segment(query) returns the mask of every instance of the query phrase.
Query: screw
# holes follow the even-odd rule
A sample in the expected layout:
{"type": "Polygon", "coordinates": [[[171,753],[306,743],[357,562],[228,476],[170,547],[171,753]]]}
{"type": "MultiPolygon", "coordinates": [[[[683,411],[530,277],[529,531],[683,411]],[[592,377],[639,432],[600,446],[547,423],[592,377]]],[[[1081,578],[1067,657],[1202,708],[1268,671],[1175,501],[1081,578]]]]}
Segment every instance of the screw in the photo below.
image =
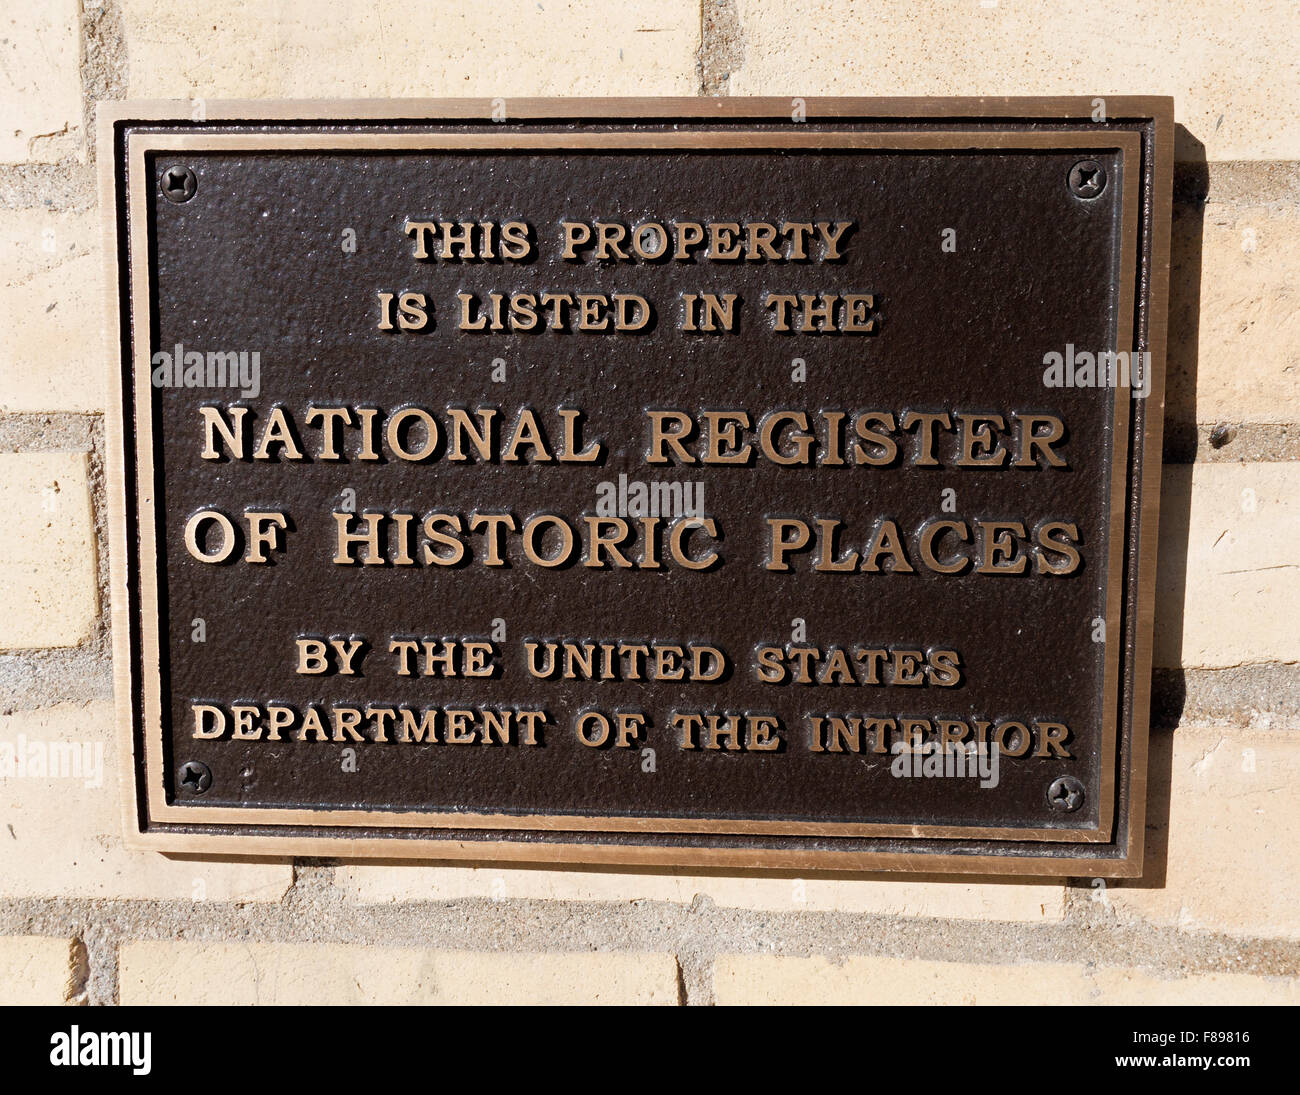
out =
{"type": "Polygon", "coordinates": [[[1209,440],[1212,447],[1217,450],[1222,448],[1234,440],[1237,431],[1234,427],[1224,424],[1219,424],[1210,433],[1209,440]]]}
{"type": "Polygon", "coordinates": [[[193,170],[187,167],[173,166],[166,169],[161,175],[161,187],[163,195],[173,203],[181,203],[186,202],[194,196],[197,188],[197,179],[193,170]]]}
{"type": "Polygon", "coordinates": [[[1094,160],[1084,160],[1077,163],[1071,168],[1068,178],[1069,188],[1075,196],[1086,199],[1098,197],[1106,187],[1107,175],[1101,164],[1094,160]]]}
{"type": "Polygon", "coordinates": [[[190,761],[182,765],[178,773],[179,777],[178,781],[180,788],[195,794],[203,794],[212,784],[212,773],[208,766],[202,762],[190,761]]]}
{"type": "Polygon", "coordinates": [[[1047,791],[1047,801],[1052,808],[1061,812],[1072,812],[1076,810],[1082,805],[1085,795],[1084,785],[1076,778],[1071,776],[1059,777],[1052,782],[1047,791]]]}

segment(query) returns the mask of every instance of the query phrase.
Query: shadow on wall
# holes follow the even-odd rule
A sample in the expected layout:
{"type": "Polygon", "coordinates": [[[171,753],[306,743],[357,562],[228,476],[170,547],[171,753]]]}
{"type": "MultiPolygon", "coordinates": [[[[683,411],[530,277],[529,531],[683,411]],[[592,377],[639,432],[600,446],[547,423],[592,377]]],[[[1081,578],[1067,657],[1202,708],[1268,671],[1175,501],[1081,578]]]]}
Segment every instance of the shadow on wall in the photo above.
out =
{"type": "Polygon", "coordinates": [[[1186,686],[1181,664],[1184,597],[1186,590],[1192,464],[1197,452],[1196,388],[1197,384],[1204,208],[1208,193],[1208,174],[1203,145],[1178,125],[1177,146],[1182,159],[1175,170],[1171,257],[1164,452],[1166,463],[1160,502],[1160,566],[1157,571],[1157,605],[1156,632],[1161,636],[1152,690],[1152,727],[1173,728],[1179,724],[1186,698],[1186,686]]]}
{"type": "Polygon", "coordinates": [[[1159,648],[1163,665],[1153,668],[1144,868],[1143,876],[1123,884],[1146,888],[1164,886],[1167,866],[1173,751],[1170,732],[1180,723],[1187,693],[1182,657],[1183,606],[1186,593],[1192,473],[1198,443],[1196,405],[1204,211],[1209,185],[1204,145],[1180,125],[1177,130],[1172,228],[1164,451],[1166,461],[1161,492],[1155,631],[1162,636],[1159,648]]]}

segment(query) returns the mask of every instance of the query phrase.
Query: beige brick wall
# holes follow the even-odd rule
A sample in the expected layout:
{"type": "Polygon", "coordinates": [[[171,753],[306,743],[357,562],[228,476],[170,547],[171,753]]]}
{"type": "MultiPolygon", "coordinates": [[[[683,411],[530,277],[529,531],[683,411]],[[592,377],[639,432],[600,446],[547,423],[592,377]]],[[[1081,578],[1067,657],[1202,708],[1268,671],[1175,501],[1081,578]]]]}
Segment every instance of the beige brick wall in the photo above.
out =
{"type": "Polygon", "coordinates": [[[1030,0],[997,0],[989,4],[955,0],[938,0],[922,5],[903,0],[736,0],[743,59],[732,71],[728,90],[734,95],[1015,95],[1019,94],[1094,95],[1133,90],[1176,97],[1180,120],[1215,160],[1294,159],[1300,156],[1300,88],[1294,56],[1278,49],[1280,41],[1294,41],[1300,28],[1300,11],[1286,0],[1252,4],[1247,11],[1232,0],[1138,6],[1119,0],[1094,0],[1086,5],[1030,0]]]}
{"type": "Polygon", "coordinates": [[[1272,727],[1260,718],[1261,729],[1252,732],[1214,726],[1181,728],[1157,750],[1153,776],[1155,810],[1147,834],[1151,845],[1148,880],[1159,879],[1163,885],[1153,888],[1120,882],[1109,887],[1109,901],[1120,921],[1138,920],[1183,930],[1300,939],[1300,910],[1295,899],[1300,890],[1300,794],[1300,733],[1293,727],[1272,727]]]}
{"type": "Polygon", "coordinates": [[[0,937],[0,1003],[7,1005],[57,1005],[84,1002],[84,981],[86,970],[83,949],[76,940],[19,935],[0,937]]]}
{"type": "Polygon", "coordinates": [[[1171,310],[1169,386],[1172,390],[1171,411],[1180,422],[1193,414],[1201,422],[1278,423],[1280,409],[1300,406],[1300,215],[1293,201],[1213,200],[1213,196],[1201,218],[1180,211],[1175,227],[1174,255],[1190,263],[1199,251],[1200,277],[1175,293],[1171,310]]]}
{"type": "Polygon", "coordinates": [[[851,958],[838,963],[816,957],[720,956],[713,968],[715,1002],[721,1005],[763,1004],[820,1005],[829,1000],[858,1005],[1097,1005],[1294,1004],[1300,1001],[1300,980],[1235,974],[1194,974],[1164,978],[1141,969],[1091,968],[1076,964],[935,962],[886,958],[851,958]]]}
{"type": "Polygon", "coordinates": [[[4,352],[0,362],[0,412],[103,412],[109,375],[102,366],[103,348],[102,241],[97,213],[62,213],[44,209],[0,210],[0,327],[4,332],[4,352]]]}
{"type": "Polygon", "coordinates": [[[9,650],[74,646],[91,636],[98,614],[99,601],[96,580],[96,551],[85,453],[52,452],[48,453],[0,453],[0,512],[8,515],[8,528],[0,546],[0,650],[9,650]]]}
{"type": "Polygon", "coordinates": [[[0,769],[0,814],[7,822],[6,840],[0,841],[0,898],[120,898],[222,903],[279,902],[293,881],[288,863],[168,858],[157,853],[127,850],[123,842],[122,770],[111,702],[63,703],[0,716],[0,764],[8,757],[11,767],[0,769]]]}
{"type": "Polygon", "coordinates": [[[1176,5],[952,0],[932,4],[779,0],[399,4],[388,0],[248,0],[216,7],[149,0],[40,0],[0,16],[0,510],[7,524],[0,542],[0,1000],[12,1002],[389,1003],[603,1002],[673,1004],[764,1002],[1295,1003],[1300,972],[1300,661],[1298,527],[1300,520],[1300,88],[1295,4],[1212,1],[1176,5]],[[1155,651],[1159,703],[1197,713],[1153,738],[1147,877],[1123,884],[1084,879],[820,878],[166,857],[126,849],[121,838],[121,755],[112,727],[101,422],[112,365],[99,334],[107,306],[98,253],[101,224],[86,133],[95,97],[210,97],[488,96],[561,95],[1068,94],[1173,94],[1180,128],[1171,312],[1168,409],[1155,651]],[[196,965],[221,973],[202,980],[182,973],[196,965]]]}
{"type": "Polygon", "coordinates": [[[120,958],[121,1002],[125,1004],[249,1005],[309,1006],[325,1001],[350,1004],[491,1005],[675,1005],[679,1003],[678,966],[671,954],[605,953],[584,954],[478,953],[378,946],[132,942],[123,947],[120,958]],[[214,976],[194,976],[195,970],[214,971],[214,976]]]}
{"type": "Polygon", "coordinates": [[[1270,662],[1293,663],[1300,661],[1300,629],[1295,622],[1296,605],[1300,605],[1300,568],[1297,564],[1297,546],[1300,542],[1300,463],[1292,462],[1176,465],[1165,468],[1159,566],[1157,572],[1157,623],[1154,662],[1159,667],[1218,668],[1270,662]]]}
{"type": "Polygon", "coordinates": [[[1065,890],[1061,884],[980,885],[961,878],[934,881],[749,877],[574,872],[534,869],[413,866],[397,872],[387,867],[356,865],[337,868],[336,884],[351,901],[363,904],[467,900],[475,898],[502,901],[508,898],[554,902],[571,901],[629,903],[653,901],[690,904],[702,898],[724,908],[785,912],[828,911],[998,921],[1057,922],[1065,915],[1065,890]]]}
{"type": "Polygon", "coordinates": [[[285,0],[270,10],[262,0],[242,0],[225,6],[216,18],[200,6],[175,5],[164,0],[123,0],[130,91],[133,98],[232,98],[581,95],[681,95],[695,92],[695,52],[699,39],[699,6],[684,0],[637,0],[616,4],[599,2],[491,5],[460,0],[434,5],[381,0],[285,0]]]}
{"type": "Polygon", "coordinates": [[[43,3],[9,4],[0,18],[0,118],[0,163],[51,163],[78,151],[82,124],[82,93],[79,66],[81,41],[78,0],[48,0],[43,3]]]}

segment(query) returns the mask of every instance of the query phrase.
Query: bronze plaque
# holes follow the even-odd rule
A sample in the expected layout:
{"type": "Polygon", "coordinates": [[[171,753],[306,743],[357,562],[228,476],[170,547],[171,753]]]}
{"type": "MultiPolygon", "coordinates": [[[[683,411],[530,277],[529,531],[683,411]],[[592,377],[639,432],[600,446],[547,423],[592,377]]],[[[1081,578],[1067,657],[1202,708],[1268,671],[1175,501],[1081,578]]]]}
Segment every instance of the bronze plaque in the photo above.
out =
{"type": "Polygon", "coordinates": [[[127,824],[133,841],[170,851],[848,870],[1125,875],[1141,870],[1173,133],[1169,100],[650,100],[206,103],[200,121],[175,104],[105,105],[100,139],[111,276],[119,288],[111,463],[113,612],[122,742],[133,760],[127,824]]]}

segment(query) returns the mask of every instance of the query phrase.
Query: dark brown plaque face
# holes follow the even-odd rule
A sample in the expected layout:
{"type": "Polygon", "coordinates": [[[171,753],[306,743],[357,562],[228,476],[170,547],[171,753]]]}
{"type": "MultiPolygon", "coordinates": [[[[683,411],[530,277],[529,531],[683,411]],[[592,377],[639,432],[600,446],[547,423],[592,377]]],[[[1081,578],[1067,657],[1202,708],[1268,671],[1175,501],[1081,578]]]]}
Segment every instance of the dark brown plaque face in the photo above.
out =
{"type": "Polygon", "coordinates": [[[121,724],[134,761],[131,836],[166,850],[571,862],[1118,875],[1140,871],[1169,221],[1171,106],[1167,100],[1109,100],[1106,118],[1074,100],[575,101],[210,105],[201,124],[131,103],[104,120],[104,200],[118,214],[109,256],[121,293],[113,481],[114,606],[121,724]]]}

